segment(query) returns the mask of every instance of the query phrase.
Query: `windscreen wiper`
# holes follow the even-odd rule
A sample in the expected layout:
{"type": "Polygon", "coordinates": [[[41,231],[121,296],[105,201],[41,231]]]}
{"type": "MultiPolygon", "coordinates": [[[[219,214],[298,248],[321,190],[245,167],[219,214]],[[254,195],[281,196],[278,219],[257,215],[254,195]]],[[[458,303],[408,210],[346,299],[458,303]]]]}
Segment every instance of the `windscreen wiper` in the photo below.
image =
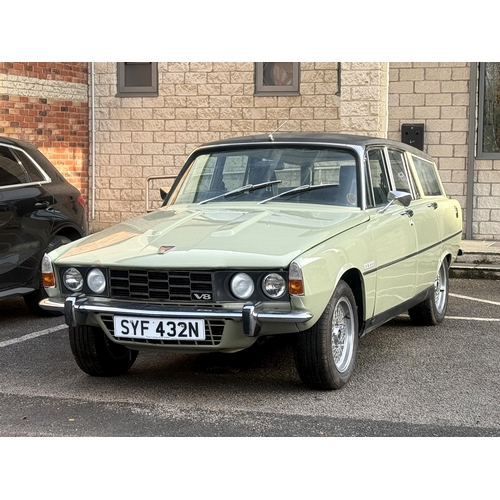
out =
{"type": "Polygon", "coordinates": [[[283,182],[280,180],[274,180],[256,184],[248,184],[224,193],[220,194],[216,196],[202,201],[198,203],[199,205],[204,204],[222,197],[226,197],[231,195],[235,195],[246,191],[250,192],[259,189],[272,185],[277,184],[283,182]]]}
{"type": "Polygon", "coordinates": [[[290,190],[283,192],[259,202],[259,204],[262,204],[280,197],[287,195],[293,195],[298,194],[302,192],[313,190],[326,187],[337,187],[340,185],[337,183],[330,183],[326,184],[309,185],[309,184],[299,186],[290,190]]]}

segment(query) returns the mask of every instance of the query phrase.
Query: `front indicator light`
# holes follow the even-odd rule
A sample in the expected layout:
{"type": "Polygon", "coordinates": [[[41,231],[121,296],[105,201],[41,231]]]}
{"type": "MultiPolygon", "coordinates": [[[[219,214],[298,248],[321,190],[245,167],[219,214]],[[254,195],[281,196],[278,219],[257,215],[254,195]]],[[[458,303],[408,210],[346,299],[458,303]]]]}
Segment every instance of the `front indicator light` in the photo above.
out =
{"type": "Polygon", "coordinates": [[[303,281],[301,280],[289,280],[289,291],[290,295],[304,295],[304,288],[303,281]]]}
{"type": "Polygon", "coordinates": [[[289,273],[289,294],[297,296],[298,295],[304,295],[304,284],[302,270],[300,265],[295,261],[290,264],[289,273]]]}
{"type": "Polygon", "coordinates": [[[42,260],[41,273],[42,271],[42,285],[46,288],[50,288],[55,287],[55,276],[53,271],[51,259],[45,254],[42,260]]]}

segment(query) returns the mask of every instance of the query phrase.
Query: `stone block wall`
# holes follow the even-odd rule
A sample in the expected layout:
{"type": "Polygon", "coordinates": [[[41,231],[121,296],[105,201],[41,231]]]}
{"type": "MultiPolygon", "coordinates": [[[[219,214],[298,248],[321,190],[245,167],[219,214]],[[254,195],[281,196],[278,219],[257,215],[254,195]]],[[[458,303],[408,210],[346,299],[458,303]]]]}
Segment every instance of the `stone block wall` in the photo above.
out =
{"type": "MultiPolygon", "coordinates": [[[[116,97],[116,63],[95,63],[96,163],[96,194],[95,219],[91,221],[92,230],[98,230],[146,211],[146,179],[152,176],[176,175],[193,149],[202,143],[227,137],[272,132],[280,127],[280,131],[304,131],[351,132],[385,136],[387,123],[386,97],[388,80],[387,63],[342,63],[340,95],[337,62],[309,62],[300,64],[300,96],[254,96],[254,62],[170,62],[158,63],[159,83],[159,97],[116,97]]],[[[149,193],[154,206],[159,204],[158,183],[152,182],[153,189],[149,193]]]]}
{"type": "MultiPolygon", "coordinates": [[[[425,150],[436,159],[447,194],[459,200],[463,209],[465,229],[465,214],[467,187],[467,168],[468,148],[470,64],[466,62],[405,63],[393,62],[390,66],[389,105],[389,118],[388,137],[401,140],[401,125],[405,123],[423,123],[425,128],[424,136],[425,150]]],[[[500,240],[500,160],[480,160],[476,159],[473,166],[474,172],[474,191],[472,221],[473,239],[500,240]]]]}
{"type": "Polygon", "coordinates": [[[47,158],[54,164],[67,180],[80,190],[86,201],[88,201],[89,131],[88,85],[88,63],[8,62],[0,62],[0,134],[34,143],[47,158]]]}

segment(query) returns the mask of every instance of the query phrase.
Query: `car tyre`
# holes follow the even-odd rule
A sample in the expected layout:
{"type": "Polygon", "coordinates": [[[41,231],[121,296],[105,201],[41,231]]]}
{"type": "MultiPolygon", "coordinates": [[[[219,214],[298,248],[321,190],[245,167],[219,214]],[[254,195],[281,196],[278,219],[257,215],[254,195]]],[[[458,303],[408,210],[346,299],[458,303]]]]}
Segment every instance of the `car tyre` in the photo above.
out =
{"type": "Polygon", "coordinates": [[[110,340],[106,335],[101,328],[92,326],[78,326],[76,327],[69,327],[69,336],[71,349],[76,362],[82,371],[93,376],[115,376],[125,373],[131,368],[137,357],[139,351],[129,349],[110,340]]]}
{"type": "MultiPolygon", "coordinates": [[[[39,284],[39,288],[33,292],[24,296],[24,300],[26,305],[31,312],[39,316],[43,316],[47,317],[54,316],[61,316],[63,312],[43,310],[39,305],[40,301],[48,297],[48,296],[42,283],[42,279],[40,275],[39,284]]],[[[50,241],[44,253],[48,253],[61,246],[71,242],[69,238],[62,236],[55,236],[50,241]]]]}
{"type": "Polygon", "coordinates": [[[449,265],[446,259],[441,264],[434,284],[433,293],[426,299],[412,308],[408,312],[413,323],[424,326],[431,326],[436,325],[442,322],[446,314],[448,302],[449,286],[449,265]]]}
{"type": "Polygon", "coordinates": [[[315,325],[308,330],[297,335],[294,354],[297,371],[302,382],[313,389],[328,390],[334,390],[342,388],[351,378],[354,368],[358,344],[358,319],[356,302],[351,289],[344,281],[340,281],[332,297],[325,310],[315,325]]]}

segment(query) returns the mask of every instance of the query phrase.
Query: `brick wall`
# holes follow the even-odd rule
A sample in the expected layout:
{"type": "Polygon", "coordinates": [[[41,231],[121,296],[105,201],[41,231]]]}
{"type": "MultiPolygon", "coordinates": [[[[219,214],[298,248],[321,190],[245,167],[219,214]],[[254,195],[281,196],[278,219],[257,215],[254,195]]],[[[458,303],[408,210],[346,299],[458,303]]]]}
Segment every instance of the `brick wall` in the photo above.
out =
{"type": "MultiPolygon", "coordinates": [[[[177,174],[191,151],[201,143],[233,136],[272,132],[281,126],[280,131],[309,131],[352,132],[380,135],[386,135],[387,63],[342,63],[342,92],[339,96],[337,62],[309,62],[300,64],[300,96],[254,96],[254,63],[168,62],[158,63],[159,81],[159,97],[116,98],[116,63],[95,63],[96,145],[96,194],[95,219],[90,222],[94,231],[145,212],[146,177],[177,174]]],[[[155,204],[159,203],[158,188],[149,192],[155,204]]]]}
{"type": "Polygon", "coordinates": [[[79,189],[88,201],[89,128],[88,89],[88,63],[1,62],[0,67],[0,134],[34,143],[51,161],[65,177],[65,178],[79,189]]]}

